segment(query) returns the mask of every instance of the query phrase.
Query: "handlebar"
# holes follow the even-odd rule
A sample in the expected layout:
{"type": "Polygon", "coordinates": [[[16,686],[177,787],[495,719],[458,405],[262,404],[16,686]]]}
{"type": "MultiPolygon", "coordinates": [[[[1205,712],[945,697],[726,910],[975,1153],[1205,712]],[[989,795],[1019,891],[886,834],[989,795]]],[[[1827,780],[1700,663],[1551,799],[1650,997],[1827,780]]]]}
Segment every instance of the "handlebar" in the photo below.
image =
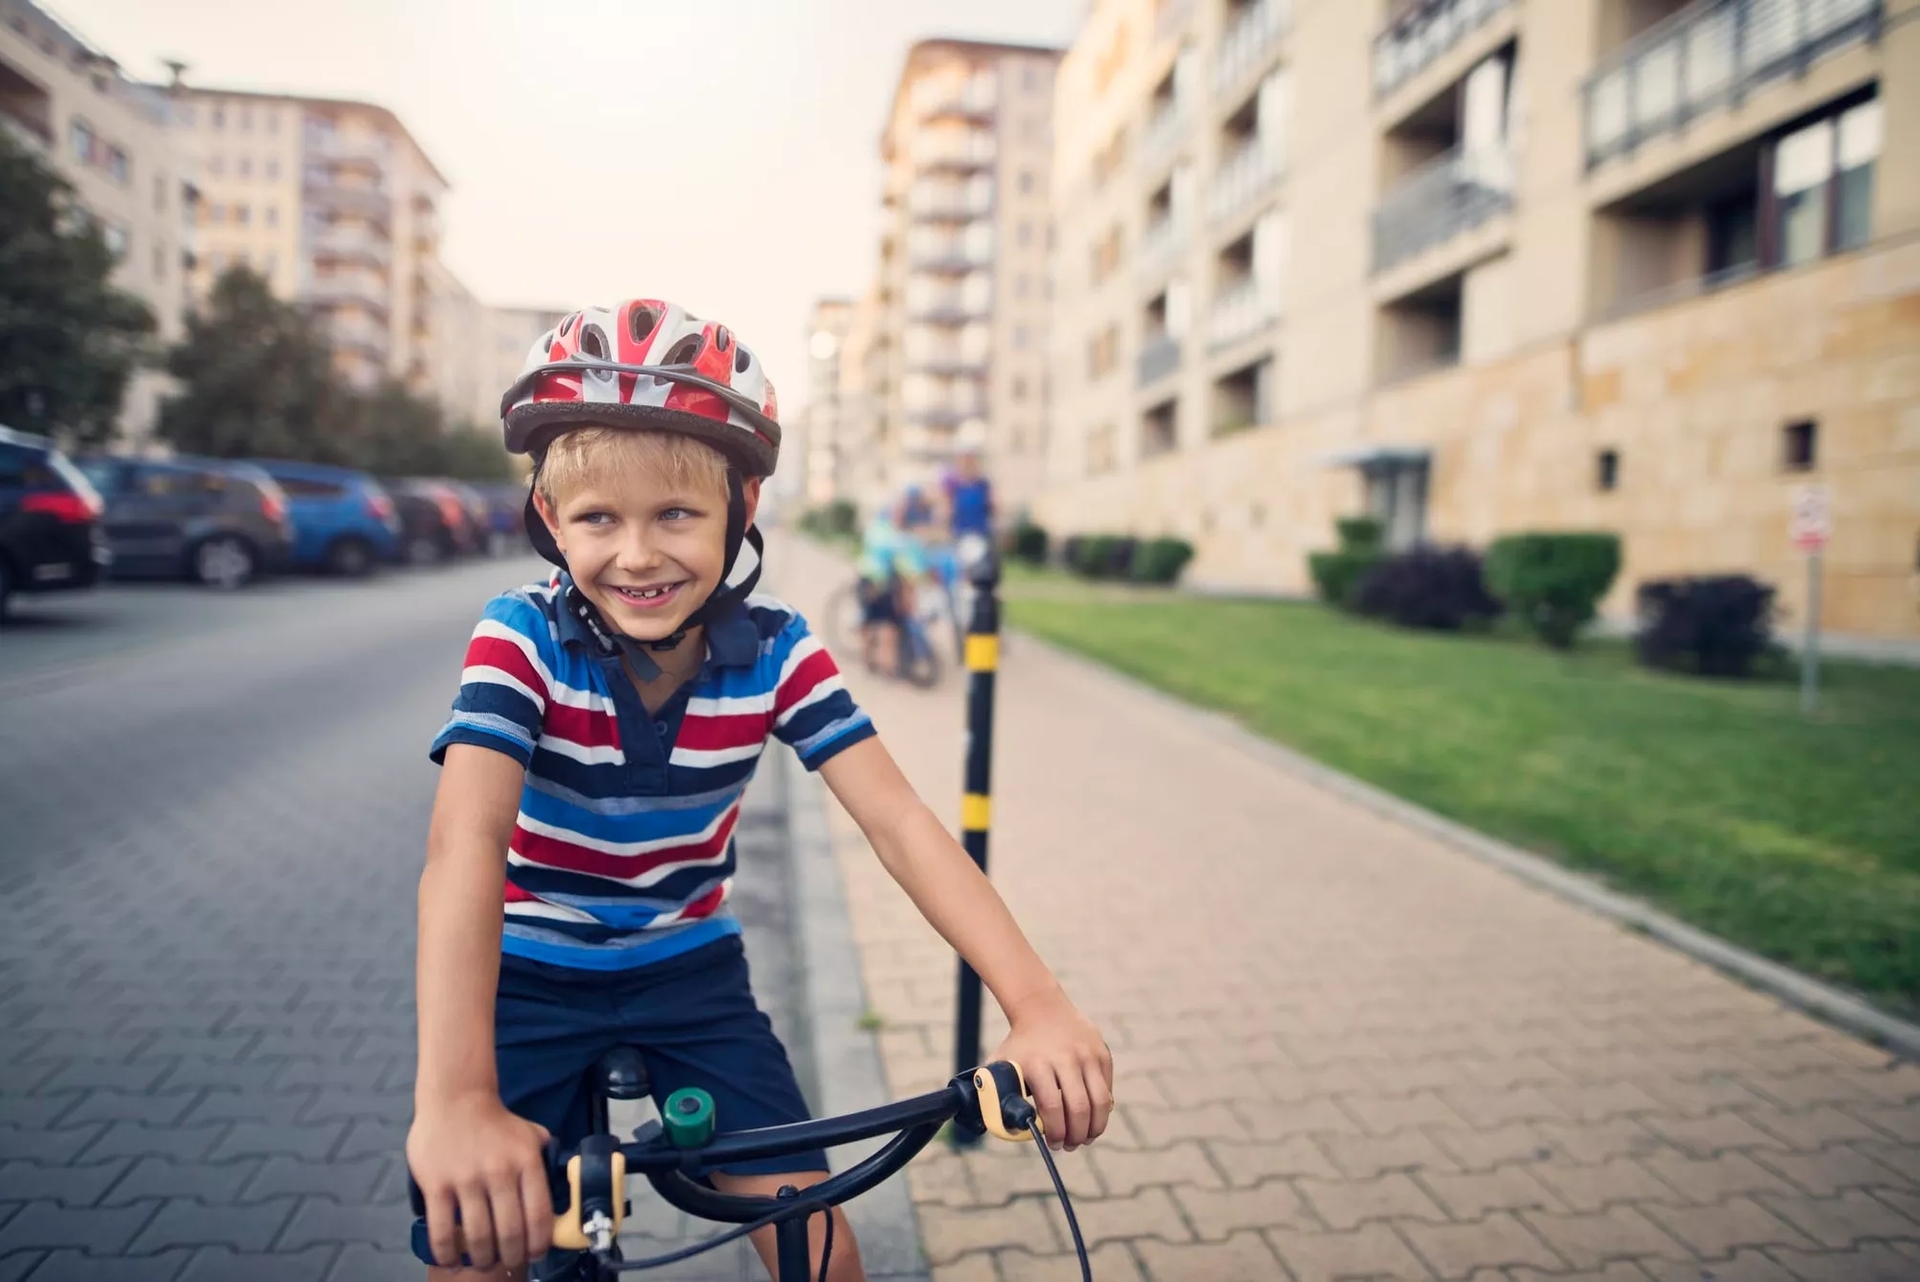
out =
{"type": "MultiPolygon", "coordinates": [[[[811,1214],[859,1196],[900,1171],[950,1121],[964,1132],[1017,1142],[1032,1140],[1040,1127],[1020,1069],[1010,1062],[996,1062],[956,1076],[941,1090],[838,1117],[720,1134],[680,1133],[651,1121],[624,1145],[608,1134],[587,1136],[571,1154],[549,1143],[547,1157],[555,1211],[551,1239],[554,1249],[609,1253],[625,1216],[624,1180],[630,1175],[644,1175],[664,1201],[685,1212],[714,1221],[738,1225],[774,1223],[791,1215],[811,1214]],[[893,1138],[864,1160],[791,1198],[724,1193],[696,1180],[696,1172],[735,1163],[854,1143],[892,1133],[893,1138]]],[[[434,1262],[423,1221],[415,1221],[413,1250],[424,1262],[434,1262]]]]}

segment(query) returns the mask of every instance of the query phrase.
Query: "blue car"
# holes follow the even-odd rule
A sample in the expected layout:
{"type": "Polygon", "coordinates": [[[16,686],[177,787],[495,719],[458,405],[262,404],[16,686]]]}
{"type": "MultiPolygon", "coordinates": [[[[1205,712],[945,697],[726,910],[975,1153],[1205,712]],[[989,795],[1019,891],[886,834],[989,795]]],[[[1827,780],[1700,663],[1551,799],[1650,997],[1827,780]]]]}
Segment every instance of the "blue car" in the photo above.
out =
{"type": "Polygon", "coordinates": [[[346,468],[278,460],[255,460],[255,464],[273,477],[287,496],[295,529],[292,559],[295,566],[352,578],[371,573],[379,562],[397,559],[401,526],[393,499],[372,476],[346,468]]]}

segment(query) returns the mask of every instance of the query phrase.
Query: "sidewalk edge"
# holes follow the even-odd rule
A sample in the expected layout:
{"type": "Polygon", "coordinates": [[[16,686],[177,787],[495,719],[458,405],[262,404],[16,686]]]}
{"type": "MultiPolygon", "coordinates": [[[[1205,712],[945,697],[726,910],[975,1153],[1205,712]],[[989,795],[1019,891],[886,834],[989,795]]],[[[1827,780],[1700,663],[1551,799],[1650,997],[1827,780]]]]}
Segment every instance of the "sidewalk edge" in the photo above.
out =
{"type": "MultiPolygon", "coordinates": [[[[824,1116],[877,1107],[891,1100],[874,1034],[860,1027],[867,1008],[859,954],[834,853],[821,781],[783,753],[781,771],[796,909],[794,916],[803,1003],[809,1028],[817,1097],[812,1101],[824,1116]]],[[[858,1238],[868,1274],[876,1282],[916,1282],[929,1276],[917,1219],[903,1174],[848,1203],[845,1208],[858,1238]]],[[[878,1141],[832,1153],[835,1169],[843,1169],[879,1145],[878,1141]]]]}
{"type": "Polygon", "coordinates": [[[1123,686],[1225,743],[1406,827],[1418,831],[1567,901],[1644,934],[1747,985],[1860,1038],[1909,1059],[1920,1060],[1920,1025],[1892,1016],[1839,989],[1764,958],[1681,921],[1634,898],[1606,889],[1590,878],[1442,816],[1251,731],[1223,713],[1199,707],[1094,660],[1022,630],[1017,630],[1021,644],[1043,649],[1064,662],[1123,686]]]}

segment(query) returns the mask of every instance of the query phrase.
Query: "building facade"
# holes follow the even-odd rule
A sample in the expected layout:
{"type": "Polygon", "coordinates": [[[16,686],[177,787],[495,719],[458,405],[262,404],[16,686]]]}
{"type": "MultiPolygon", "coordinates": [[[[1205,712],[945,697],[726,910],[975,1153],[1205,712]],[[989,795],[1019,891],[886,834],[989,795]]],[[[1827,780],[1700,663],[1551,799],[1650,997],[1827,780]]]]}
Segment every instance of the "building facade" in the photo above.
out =
{"type": "Polygon", "coordinates": [[[929,478],[962,442],[981,448],[1006,504],[1018,505],[1035,492],[1043,475],[1046,437],[1048,265],[1052,112],[1058,49],[933,39],[910,49],[882,139],[885,176],[874,333],[859,349],[875,411],[873,427],[882,489],[929,478]]]}
{"type": "Polygon", "coordinates": [[[856,309],[853,299],[825,298],[815,301],[808,325],[808,387],[797,451],[789,440],[783,453],[800,477],[799,491],[808,504],[821,504],[842,497],[847,483],[841,472],[842,453],[852,445],[844,411],[850,398],[859,394],[858,380],[845,372],[850,350],[848,340],[856,309]]]}
{"type": "MultiPolygon", "coordinates": [[[[0,125],[71,183],[79,207],[96,222],[119,260],[112,282],[144,300],[156,316],[160,343],[176,342],[181,336],[194,243],[194,190],[191,157],[177,147],[169,129],[168,101],[162,92],[124,76],[113,61],[39,8],[22,0],[0,2],[0,125]]],[[[157,371],[137,372],[129,385],[120,420],[121,433],[132,443],[147,439],[169,381],[157,371]]]]}
{"type": "Polygon", "coordinates": [[[1059,533],[1115,529],[1192,538],[1198,582],[1249,589],[1305,592],[1307,552],[1330,545],[1334,518],[1367,510],[1385,521],[1392,543],[1475,543],[1522,529],[1610,529],[1624,537],[1625,566],[1608,612],[1624,618],[1638,582],[1687,573],[1749,572],[1776,585],[1789,615],[1802,609],[1803,565],[1786,536],[1793,494],[1808,482],[1826,487],[1833,514],[1821,626],[1868,638],[1920,637],[1920,0],[1121,0],[1099,0],[1059,72],[1053,441],[1039,516],[1059,533]]]}
{"type": "Polygon", "coordinates": [[[171,88],[176,136],[195,160],[202,193],[199,209],[199,249],[191,287],[202,296],[229,266],[244,265],[268,278],[276,294],[308,304],[323,321],[341,374],[356,387],[367,388],[385,376],[403,380],[418,392],[431,393],[442,377],[435,372],[436,313],[445,310],[434,291],[450,279],[439,266],[439,207],[447,183],[399,120],[386,108],[355,101],[247,93],[178,85],[171,88]]]}

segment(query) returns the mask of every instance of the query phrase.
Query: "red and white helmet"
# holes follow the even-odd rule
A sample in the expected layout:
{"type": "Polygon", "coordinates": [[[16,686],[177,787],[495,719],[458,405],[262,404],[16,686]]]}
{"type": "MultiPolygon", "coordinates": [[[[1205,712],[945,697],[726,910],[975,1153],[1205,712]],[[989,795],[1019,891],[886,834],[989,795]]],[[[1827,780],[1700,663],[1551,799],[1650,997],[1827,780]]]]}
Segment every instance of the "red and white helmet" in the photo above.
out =
{"type": "Polygon", "coordinates": [[[572,313],[532,345],[521,374],[502,399],[506,449],[513,453],[538,453],[564,427],[590,421],[689,434],[717,448],[743,476],[770,476],[776,468],[781,436],[775,390],[759,360],[723,325],[695,317],[679,305],[654,299],[629,299],[609,308],[589,307],[572,313]]]}

